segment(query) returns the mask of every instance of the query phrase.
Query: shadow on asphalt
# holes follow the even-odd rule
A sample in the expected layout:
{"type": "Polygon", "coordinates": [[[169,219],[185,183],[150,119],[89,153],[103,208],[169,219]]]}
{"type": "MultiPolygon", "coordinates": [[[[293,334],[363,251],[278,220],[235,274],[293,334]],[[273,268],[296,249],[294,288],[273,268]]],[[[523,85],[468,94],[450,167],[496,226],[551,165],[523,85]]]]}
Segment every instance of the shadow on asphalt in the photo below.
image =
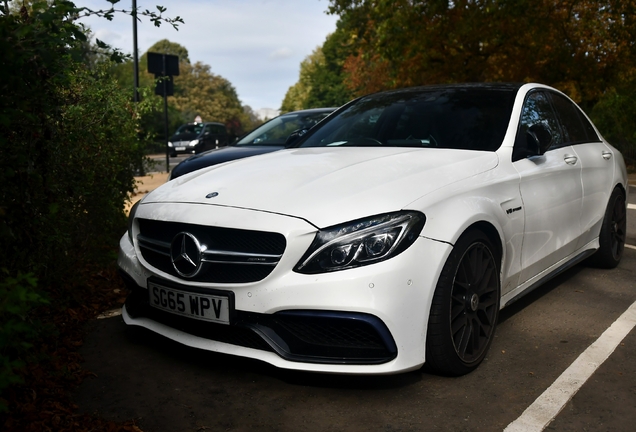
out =
{"type": "Polygon", "coordinates": [[[498,322],[499,325],[511,318],[531,304],[537,301],[561,285],[574,277],[586,268],[585,264],[579,264],[558,275],[544,284],[538,287],[529,293],[520,298],[510,305],[500,311],[498,322]]]}

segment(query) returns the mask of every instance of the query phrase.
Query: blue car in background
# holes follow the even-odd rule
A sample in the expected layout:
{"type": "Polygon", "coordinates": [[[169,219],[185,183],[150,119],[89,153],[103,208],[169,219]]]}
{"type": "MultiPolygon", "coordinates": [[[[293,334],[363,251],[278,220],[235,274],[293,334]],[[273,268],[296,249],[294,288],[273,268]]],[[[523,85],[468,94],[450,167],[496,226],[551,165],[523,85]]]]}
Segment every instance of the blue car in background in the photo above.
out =
{"type": "Polygon", "coordinates": [[[337,108],[317,108],[292,112],[280,115],[258,127],[229,146],[204,152],[194,155],[178,164],[170,173],[170,180],[199,169],[234,160],[280,150],[290,145],[312,127],[337,108]]]}

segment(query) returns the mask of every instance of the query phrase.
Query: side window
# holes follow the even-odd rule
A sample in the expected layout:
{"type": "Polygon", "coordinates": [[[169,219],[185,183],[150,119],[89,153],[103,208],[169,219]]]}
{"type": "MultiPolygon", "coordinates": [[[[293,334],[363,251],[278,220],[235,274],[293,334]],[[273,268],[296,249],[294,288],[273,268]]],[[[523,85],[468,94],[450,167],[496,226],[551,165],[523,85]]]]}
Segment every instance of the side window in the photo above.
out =
{"type": "Polygon", "coordinates": [[[569,144],[574,144],[588,142],[596,142],[600,141],[598,136],[592,126],[575,104],[565,97],[556,93],[550,93],[556,111],[564,130],[566,142],[569,144]]]}
{"type": "Polygon", "coordinates": [[[527,133],[529,128],[537,124],[541,124],[547,127],[552,137],[552,144],[550,148],[557,148],[563,146],[564,141],[559,124],[551,104],[545,92],[541,91],[537,91],[529,94],[526,99],[523,106],[513,152],[513,162],[537,154],[537,149],[531,146],[527,139],[527,133]]]}

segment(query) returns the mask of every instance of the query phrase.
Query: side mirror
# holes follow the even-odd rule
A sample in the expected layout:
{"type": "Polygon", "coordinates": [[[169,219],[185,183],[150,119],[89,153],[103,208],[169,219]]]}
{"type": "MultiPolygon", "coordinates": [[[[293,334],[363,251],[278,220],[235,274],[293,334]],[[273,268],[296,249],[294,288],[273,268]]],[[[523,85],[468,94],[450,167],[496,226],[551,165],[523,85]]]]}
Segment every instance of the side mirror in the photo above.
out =
{"type": "Polygon", "coordinates": [[[528,128],[527,133],[526,131],[528,147],[534,151],[536,148],[536,155],[542,155],[549,149],[552,144],[553,138],[549,128],[543,123],[536,123],[528,128]]]}
{"type": "Polygon", "coordinates": [[[285,147],[288,147],[292,145],[299,139],[307,133],[308,129],[306,128],[301,128],[303,129],[298,129],[292,132],[287,138],[285,142],[285,147]]]}

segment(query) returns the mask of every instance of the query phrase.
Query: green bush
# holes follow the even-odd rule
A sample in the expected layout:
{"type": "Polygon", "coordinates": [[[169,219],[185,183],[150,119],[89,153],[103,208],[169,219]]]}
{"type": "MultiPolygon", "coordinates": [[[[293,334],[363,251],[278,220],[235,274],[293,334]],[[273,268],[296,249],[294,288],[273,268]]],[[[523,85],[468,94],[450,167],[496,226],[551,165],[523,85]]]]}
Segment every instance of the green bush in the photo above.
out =
{"type": "Polygon", "coordinates": [[[88,289],[80,284],[87,268],[114,262],[117,242],[127,227],[123,207],[134,187],[134,174],[143,164],[143,144],[138,135],[140,113],[148,106],[133,103],[129,93],[120,89],[108,73],[110,66],[107,59],[92,52],[83,29],[75,24],[78,9],[70,1],[54,0],[50,2],[33,2],[31,10],[22,7],[19,14],[11,14],[0,4],[0,152],[0,263],[3,270],[0,274],[0,390],[19,379],[14,370],[20,365],[28,346],[27,339],[38,331],[38,325],[29,320],[29,311],[44,301],[37,291],[63,293],[55,298],[72,299],[74,289],[88,289]]]}
{"type": "MultiPolygon", "coordinates": [[[[36,337],[39,326],[32,319],[29,314],[33,308],[48,302],[45,298],[35,291],[36,281],[32,274],[19,275],[15,278],[7,277],[5,272],[5,278],[0,283],[0,337],[0,392],[12,384],[21,382],[21,378],[15,371],[24,366],[23,357],[31,346],[30,341],[36,337]]],[[[7,406],[0,398],[0,413],[6,412],[7,406]]]]}
{"type": "Polygon", "coordinates": [[[0,192],[0,261],[12,274],[32,272],[45,284],[60,282],[75,277],[77,268],[106,256],[103,247],[112,244],[113,239],[125,230],[124,202],[134,186],[133,175],[143,160],[143,148],[137,136],[139,109],[108,75],[108,66],[102,63],[86,64],[85,36],[72,20],[71,9],[66,2],[55,2],[53,7],[43,6],[30,14],[0,16],[0,53],[4,63],[0,71],[1,100],[0,109],[0,182],[3,186],[0,192]]]}
{"type": "Polygon", "coordinates": [[[633,119],[636,118],[636,82],[632,81],[627,83],[619,88],[612,88],[605,92],[605,93],[594,107],[591,113],[592,119],[603,135],[608,141],[622,152],[628,164],[636,165],[636,124],[633,119]]]}

